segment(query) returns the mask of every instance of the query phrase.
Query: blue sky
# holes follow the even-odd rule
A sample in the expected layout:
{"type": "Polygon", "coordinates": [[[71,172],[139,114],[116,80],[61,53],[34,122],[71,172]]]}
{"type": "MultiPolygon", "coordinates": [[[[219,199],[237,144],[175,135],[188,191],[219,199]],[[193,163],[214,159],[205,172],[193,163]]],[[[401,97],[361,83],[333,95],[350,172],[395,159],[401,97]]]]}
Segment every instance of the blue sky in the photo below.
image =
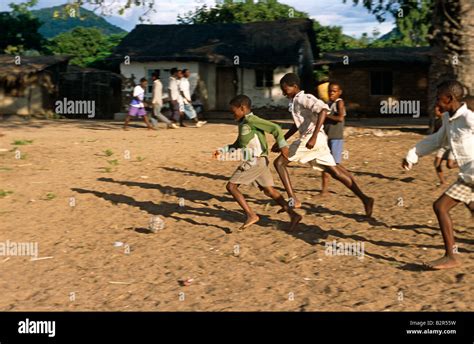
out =
{"type": "MultiPolygon", "coordinates": [[[[358,38],[362,33],[366,32],[370,34],[376,27],[383,34],[389,32],[394,26],[392,18],[388,17],[386,22],[382,23],[378,23],[374,16],[368,13],[366,9],[360,5],[354,7],[351,0],[347,0],[345,5],[342,0],[280,0],[280,2],[292,6],[298,10],[309,13],[312,18],[317,20],[324,25],[335,25],[342,26],[344,33],[358,38]]],[[[215,0],[155,0],[156,13],[150,14],[150,22],[154,24],[172,24],[176,23],[177,15],[186,13],[203,4],[211,5],[215,4],[215,0]]],[[[104,18],[110,22],[128,31],[130,31],[138,22],[138,17],[143,13],[143,9],[139,7],[134,7],[129,9],[121,16],[116,13],[113,9],[125,3],[127,0],[105,0],[107,4],[111,6],[111,14],[104,18]]],[[[38,5],[34,9],[54,6],[66,3],[66,0],[39,0],[38,5]]],[[[7,11],[9,2],[20,3],[24,1],[20,0],[2,0],[0,3],[0,11],[7,11]]],[[[91,9],[94,7],[86,5],[86,8],[91,9]]]]}

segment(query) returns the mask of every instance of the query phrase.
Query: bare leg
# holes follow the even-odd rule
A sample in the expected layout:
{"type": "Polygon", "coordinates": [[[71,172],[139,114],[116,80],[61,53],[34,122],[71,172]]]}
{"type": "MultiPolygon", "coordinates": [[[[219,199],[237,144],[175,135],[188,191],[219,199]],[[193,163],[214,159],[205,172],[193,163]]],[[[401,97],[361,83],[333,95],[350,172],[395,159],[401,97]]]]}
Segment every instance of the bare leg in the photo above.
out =
{"type": "Polygon", "coordinates": [[[244,211],[246,213],[247,219],[245,223],[240,227],[240,231],[248,227],[257,222],[258,222],[259,218],[253,211],[249,206],[240,190],[238,189],[239,185],[234,183],[228,182],[226,186],[226,188],[228,191],[234,198],[244,211]]]}
{"type": "Polygon", "coordinates": [[[449,159],[448,158],[447,163],[446,165],[448,169],[452,169],[458,167],[458,165],[456,161],[454,160],[449,159]]]}
{"type": "Polygon", "coordinates": [[[445,256],[437,260],[424,264],[428,267],[434,269],[443,269],[452,268],[461,265],[461,264],[454,254],[455,244],[452,220],[448,212],[460,202],[445,194],[444,194],[433,203],[433,208],[438,220],[443,237],[445,248],[445,256]]]}
{"type": "Polygon", "coordinates": [[[125,119],[124,128],[122,129],[127,130],[129,129],[127,127],[129,123],[131,117],[128,115],[127,115],[125,119]]]}
{"type": "Polygon", "coordinates": [[[147,126],[148,130],[153,130],[153,126],[151,125],[147,115],[146,115],[142,117],[144,118],[143,119],[147,126]]]}
{"type": "Polygon", "coordinates": [[[330,175],[326,172],[323,171],[322,174],[322,189],[320,193],[321,196],[325,196],[329,195],[328,189],[329,179],[330,175]]]}
{"type": "Polygon", "coordinates": [[[272,187],[263,187],[262,189],[267,196],[270,197],[278,203],[283,209],[285,211],[289,214],[290,218],[290,226],[289,230],[291,231],[295,229],[297,225],[301,220],[302,216],[298,214],[290,207],[281,194],[272,187]]]}
{"type": "Polygon", "coordinates": [[[442,164],[442,159],[437,157],[434,161],[434,164],[438,178],[439,178],[440,184],[445,184],[445,181],[442,169],[441,162],[442,164]]]}
{"type": "Polygon", "coordinates": [[[374,199],[366,195],[361,191],[352,175],[341,165],[335,166],[325,166],[325,171],[331,175],[335,179],[339,181],[352,191],[363,203],[367,217],[371,217],[374,203],[374,199]]]}
{"type": "Polygon", "coordinates": [[[280,154],[275,160],[274,163],[275,168],[284,186],[289,198],[292,200],[292,204],[294,208],[301,208],[301,202],[297,199],[292,186],[287,168],[290,161],[280,154]]]}

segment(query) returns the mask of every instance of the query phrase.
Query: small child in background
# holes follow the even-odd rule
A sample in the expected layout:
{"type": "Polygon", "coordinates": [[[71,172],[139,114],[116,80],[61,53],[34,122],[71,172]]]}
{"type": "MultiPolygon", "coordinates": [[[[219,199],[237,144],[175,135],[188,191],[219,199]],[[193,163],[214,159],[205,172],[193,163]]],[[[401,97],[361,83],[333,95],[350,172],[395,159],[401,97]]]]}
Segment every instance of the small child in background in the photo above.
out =
{"type": "MultiPolygon", "coordinates": [[[[449,170],[457,166],[455,159],[451,150],[447,147],[443,147],[438,150],[434,162],[435,169],[438,177],[440,181],[440,185],[444,185],[445,181],[442,169],[442,162],[446,160],[446,166],[449,170]]],[[[440,110],[438,106],[435,106],[435,115],[436,117],[434,127],[434,134],[441,128],[442,124],[442,120],[443,114],[440,110]]]]}
{"type": "Polygon", "coordinates": [[[124,130],[128,130],[127,126],[128,126],[131,117],[142,117],[147,126],[149,130],[152,130],[153,128],[148,119],[145,108],[144,103],[145,90],[148,83],[146,78],[140,78],[140,84],[134,87],[133,92],[132,99],[130,105],[129,112],[126,117],[124,125],[124,130]]]}
{"type": "MultiPolygon", "coordinates": [[[[337,165],[341,164],[341,159],[343,148],[344,117],[346,116],[346,111],[344,102],[341,96],[343,91],[339,84],[331,82],[328,87],[329,102],[327,103],[330,108],[330,112],[326,117],[324,124],[324,130],[328,137],[328,145],[337,165]]],[[[322,171],[322,185],[321,196],[329,195],[328,186],[330,176],[328,172],[322,171]]]]}

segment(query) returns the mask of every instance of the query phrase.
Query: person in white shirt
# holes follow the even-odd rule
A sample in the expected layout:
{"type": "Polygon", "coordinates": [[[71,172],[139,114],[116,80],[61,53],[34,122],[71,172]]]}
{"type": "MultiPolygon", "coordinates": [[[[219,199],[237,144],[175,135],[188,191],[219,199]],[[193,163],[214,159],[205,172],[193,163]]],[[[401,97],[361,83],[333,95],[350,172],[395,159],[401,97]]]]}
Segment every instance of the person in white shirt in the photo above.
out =
{"type": "Polygon", "coordinates": [[[147,86],[147,82],[146,78],[140,78],[140,84],[135,86],[133,90],[132,99],[130,104],[129,111],[125,119],[124,130],[128,130],[128,125],[131,117],[138,117],[143,119],[147,126],[149,130],[153,129],[148,119],[143,101],[144,101],[145,90],[147,86]]]}
{"type": "Polygon", "coordinates": [[[195,110],[192,104],[190,88],[189,78],[191,74],[189,69],[183,69],[181,77],[179,80],[179,88],[182,99],[182,104],[183,110],[185,114],[189,119],[193,120],[198,128],[202,126],[208,122],[204,121],[199,121],[195,110]]]}
{"type": "Polygon", "coordinates": [[[169,94],[170,108],[172,113],[171,117],[175,122],[179,122],[181,126],[184,126],[183,121],[184,113],[180,109],[180,97],[181,97],[179,89],[179,72],[177,68],[172,68],[170,71],[169,83],[168,88],[169,94]]]}
{"type": "Polygon", "coordinates": [[[167,126],[167,128],[175,129],[179,127],[168,119],[168,118],[161,113],[161,109],[163,105],[163,99],[162,92],[163,86],[159,78],[159,72],[153,72],[152,75],[153,84],[152,93],[152,97],[153,115],[160,121],[164,122],[167,126]]]}
{"type": "Polygon", "coordinates": [[[445,248],[445,256],[424,265],[431,269],[444,269],[456,267],[461,264],[456,256],[457,248],[455,244],[453,226],[449,211],[461,202],[465,203],[473,216],[474,212],[474,112],[468,109],[465,103],[461,102],[464,95],[464,86],[453,79],[440,84],[437,89],[437,105],[443,114],[443,123],[441,128],[435,133],[418,142],[408,153],[401,166],[408,171],[418,162],[418,158],[429,154],[442,147],[448,146],[452,153],[459,168],[458,180],[445,191],[433,204],[433,208],[438,220],[443,237],[445,248]]]}
{"type": "MultiPolygon", "coordinates": [[[[297,199],[290,181],[287,167],[290,162],[310,163],[314,169],[327,172],[327,173],[350,189],[363,203],[367,217],[371,217],[374,203],[374,199],[366,195],[361,191],[354,178],[346,169],[336,163],[328,145],[328,139],[326,134],[323,129],[323,124],[329,111],[329,107],[322,101],[310,94],[306,94],[300,88],[300,79],[295,73],[287,73],[280,81],[280,85],[284,95],[291,100],[290,107],[294,122],[293,126],[289,129],[285,135],[287,141],[294,133],[299,132],[300,138],[293,142],[289,149],[289,154],[288,158],[281,155],[274,161],[274,165],[290,198],[290,201],[296,209],[301,207],[301,202],[297,199]]],[[[278,147],[274,144],[271,151],[278,152],[278,147]]]]}

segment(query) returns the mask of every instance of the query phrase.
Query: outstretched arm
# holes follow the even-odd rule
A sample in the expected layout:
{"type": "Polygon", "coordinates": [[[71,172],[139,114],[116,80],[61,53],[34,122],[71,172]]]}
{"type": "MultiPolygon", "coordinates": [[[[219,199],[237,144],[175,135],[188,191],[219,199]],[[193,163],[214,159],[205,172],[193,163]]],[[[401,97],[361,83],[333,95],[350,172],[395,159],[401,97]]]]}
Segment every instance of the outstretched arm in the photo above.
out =
{"type": "Polygon", "coordinates": [[[289,145],[286,141],[286,135],[284,135],[282,130],[280,126],[277,124],[272,122],[255,116],[251,120],[251,124],[255,127],[263,131],[271,134],[275,139],[276,143],[280,149],[289,145]]]}
{"type": "Polygon", "coordinates": [[[440,148],[447,144],[446,129],[446,125],[443,119],[443,125],[436,133],[429,135],[422,140],[418,142],[415,146],[409,150],[405,159],[403,160],[402,165],[405,168],[410,169],[412,165],[417,163],[420,156],[421,157],[427,155],[440,148]]]}

